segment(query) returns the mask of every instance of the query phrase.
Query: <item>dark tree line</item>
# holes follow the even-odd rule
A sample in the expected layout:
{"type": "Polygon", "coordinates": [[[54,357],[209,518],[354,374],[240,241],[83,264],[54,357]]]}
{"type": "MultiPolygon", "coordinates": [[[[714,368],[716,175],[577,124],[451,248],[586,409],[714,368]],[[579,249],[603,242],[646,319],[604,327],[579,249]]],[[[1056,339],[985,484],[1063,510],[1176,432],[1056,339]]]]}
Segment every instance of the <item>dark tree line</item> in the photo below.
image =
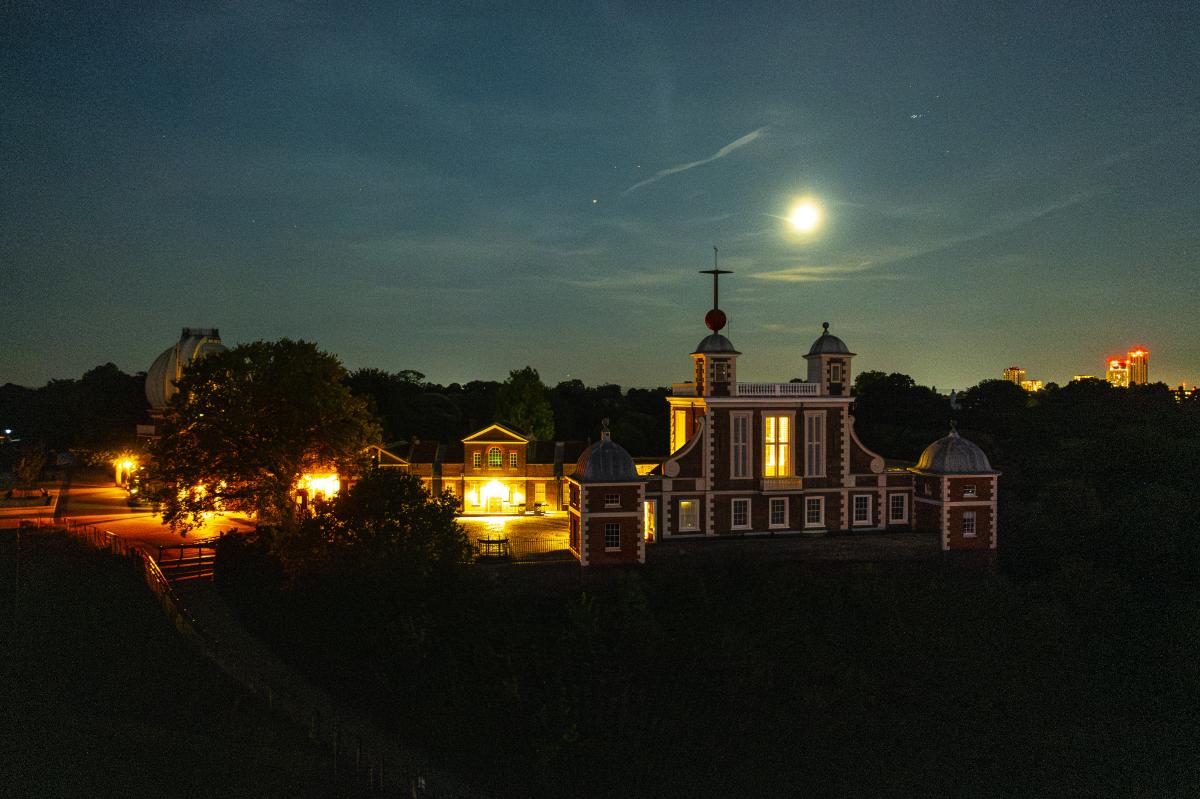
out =
{"type": "Polygon", "coordinates": [[[393,373],[377,369],[360,369],[349,375],[348,384],[354,394],[367,397],[382,423],[385,441],[417,439],[454,442],[495,421],[511,423],[542,440],[596,440],[603,418],[609,418],[614,438],[635,455],[664,455],[668,446],[669,422],[664,398],[670,390],[665,388],[624,390],[614,383],[591,387],[578,380],[564,381],[551,388],[543,385],[536,371],[528,367],[514,371],[506,382],[476,381],[443,385],[425,381],[421,373],[409,370],[393,373]],[[549,413],[548,419],[540,406],[543,400],[549,413]]]}
{"type": "Polygon", "coordinates": [[[925,445],[946,434],[951,415],[957,419],[961,433],[984,449],[1000,476],[1000,552],[1007,569],[1023,572],[1048,572],[1073,558],[1112,568],[1148,586],[1180,581],[1193,582],[1200,576],[1200,510],[1193,497],[1200,478],[1200,401],[1179,402],[1163,383],[1119,389],[1099,380],[1079,381],[1030,393],[1007,381],[986,380],[960,394],[961,411],[952,411],[947,400],[903,375],[861,374],[856,384],[856,420],[860,439],[885,456],[915,460],[925,445]]]}
{"type": "Polygon", "coordinates": [[[13,436],[27,442],[36,442],[55,450],[76,449],[99,450],[115,449],[130,445],[136,440],[136,425],[144,420],[148,407],[144,389],[145,373],[127,374],[110,362],[89,370],[79,379],[56,379],[39,388],[33,389],[10,383],[0,386],[0,427],[13,429],[13,436]]]}

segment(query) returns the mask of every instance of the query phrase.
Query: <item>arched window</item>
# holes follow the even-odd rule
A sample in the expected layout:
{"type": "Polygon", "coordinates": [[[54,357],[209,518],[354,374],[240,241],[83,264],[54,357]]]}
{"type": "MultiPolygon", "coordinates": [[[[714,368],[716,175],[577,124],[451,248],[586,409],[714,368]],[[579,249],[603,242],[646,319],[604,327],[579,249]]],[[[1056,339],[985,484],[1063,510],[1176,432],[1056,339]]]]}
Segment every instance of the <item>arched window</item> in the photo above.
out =
{"type": "Polygon", "coordinates": [[[498,468],[502,466],[502,453],[500,448],[496,447],[493,447],[488,450],[488,464],[489,468],[498,468]]]}

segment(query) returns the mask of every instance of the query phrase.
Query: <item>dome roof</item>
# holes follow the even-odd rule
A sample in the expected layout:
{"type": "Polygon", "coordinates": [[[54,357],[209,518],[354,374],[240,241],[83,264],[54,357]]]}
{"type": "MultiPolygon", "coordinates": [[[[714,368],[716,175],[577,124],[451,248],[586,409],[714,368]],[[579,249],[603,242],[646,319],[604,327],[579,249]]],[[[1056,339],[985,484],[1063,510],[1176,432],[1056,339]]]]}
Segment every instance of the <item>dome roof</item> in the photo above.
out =
{"type": "Polygon", "coordinates": [[[733,346],[729,339],[717,332],[713,332],[700,341],[696,349],[692,354],[724,354],[737,355],[741,354],[733,346]]]}
{"type": "Polygon", "coordinates": [[[217,329],[202,329],[184,328],[178,343],[168,348],[156,358],[147,373],[145,388],[146,396],[152,410],[161,412],[176,391],[175,383],[181,375],[183,370],[195,360],[209,353],[223,351],[227,349],[222,343],[217,329]]]}
{"type": "Polygon", "coordinates": [[[992,468],[986,455],[977,445],[959,436],[956,429],[952,428],[949,434],[929,445],[922,454],[916,466],[915,471],[937,474],[998,474],[992,468]]]}
{"type": "Polygon", "coordinates": [[[832,335],[828,332],[829,322],[823,323],[823,332],[812,344],[807,356],[814,356],[827,354],[854,355],[839,337],[832,335]]]}
{"type": "Polygon", "coordinates": [[[606,428],[601,435],[601,440],[587,448],[580,456],[576,463],[575,470],[571,477],[579,483],[603,483],[636,482],[643,480],[636,469],[633,459],[625,449],[613,441],[609,432],[606,428]]]}

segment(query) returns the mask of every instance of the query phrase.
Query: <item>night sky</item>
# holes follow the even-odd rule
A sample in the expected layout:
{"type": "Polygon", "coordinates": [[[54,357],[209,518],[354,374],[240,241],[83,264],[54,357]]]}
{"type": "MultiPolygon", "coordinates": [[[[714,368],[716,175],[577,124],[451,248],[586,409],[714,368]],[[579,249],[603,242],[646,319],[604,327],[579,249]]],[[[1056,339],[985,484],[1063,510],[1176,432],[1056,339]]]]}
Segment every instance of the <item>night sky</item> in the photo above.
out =
{"type": "Polygon", "coordinates": [[[187,326],[218,326],[227,344],[288,336],[316,341],[352,368],[416,369],[438,382],[497,379],[528,363],[551,385],[568,378],[651,387],[691,378],[688,354],[704,334],[713,244],[721,250],[722,299],[744,380],[780,381],[805,374],[802,356],[825,320],[859,354],[854,368],[904,372],[942,390],[970,385],[1019,363],[1035,378],[1065,382],[1075,373],[1102,374],[1102,358],[1140,343],[1151,350],[1151,379],[1200,382],[1200,152],[1200,3],[798,3],[390,4],[256,3],[149,3],[136,10],[109,4],[6,3],[0,14],[0,381],[35,385],[107,362],[139,372],[187,326]],[[818,232],[801,236],[785,219],[804,196],[824,211],[818,232]]]}

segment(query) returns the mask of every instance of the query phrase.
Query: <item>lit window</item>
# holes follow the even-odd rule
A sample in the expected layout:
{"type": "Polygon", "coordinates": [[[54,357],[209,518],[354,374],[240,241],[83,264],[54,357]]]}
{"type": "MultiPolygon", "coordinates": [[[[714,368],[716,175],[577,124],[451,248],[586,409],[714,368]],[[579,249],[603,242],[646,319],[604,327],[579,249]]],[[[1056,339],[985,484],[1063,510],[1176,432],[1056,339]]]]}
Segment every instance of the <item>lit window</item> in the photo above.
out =
{"type": "Polygon", "coordinates": [[[489,468],[498,468],[502,466],[502,453],[499,447],[493,447],[488,450],[488,464],[489,468]]]}
{"type": "Polygon", "coordinates": [[[976,515],[975,511],[965,511],[963,515],[963,536],[966,538],[972,538],[976,537],[976,515]]]}
{"type": "Polygon", "coordinates": [[[791,476],[790,441],[790,416],[765,416],[764,421],[764,476],[769,477],[791,476]]]}
{"type": "Polygon", "coordinates": [[[853,524],[870,524],[871,497],[868,495],[855,495],[853,498],[853,524]]]}
{"type": "Polygon", "coordinates": [[[782,527],[787,525],[787,501],[784,497],[770,498],[770,527],[782,527]]]}
{"type": "Polygon", "coordinates": [[[675,452],[682,448],[687,442],[689,437],[689,431],[687,425],[687,419],[688,415],[686,410],[676,409],[672,416],[672,452],[675,452]]]}
{"type": "Polygon", "coordinates": [[[546,500],[546,487],[544,483],[537,483],[535,486],[535,503],[540,504],[544,504],[546,500]]]}
{"type": "Polygon", "coordinates": [[[518,467],[518,453],[514,452],[509,452],[509,468],[514,469],[518,467]]]}
{"type": "Polygon", "coordinates": [[[968,484],[964,486],[963,495],[965,497],[976,497],[977,495],[976,484],[968,484]]]}
{"type": "Polygon", "coordinates": [[[619,550],[621,542],[620,539],[620,523],[605,523],[605,546],[606,550],[619,550]]]}
{"type": "Polygon", "coordinates": [[[736,478],[745,478],[750,476],[749,461],[750,414],[736,414],[731,416],[732,428],[732,460],[731,477],[736,478]]]}
{"type": "Polygon", "coordinates": [[[905,521],[907,516],[907,497],[903,494],[892,494],[889,499],[889,517],[890,521],[905,521]]]}
{"type": "Polygon", "coordinates": [[[614,493],[610,493],[605,495],[604,503],[605,507],[620,507],[621,503],[619,494],[614,493]]]}
{"type": "Polygon", "coordinates": [[[818,412],[806,412],[805,417],[805,442],[806,457],[805,472],[806,476],[815,477],[825,476],[825,411],[818,412]]]}
{"type": "Polygon", "coordinates": [[[819,527],[824,525],[824,499],[821,497],[808,497],[805,502],[805,527],[819,527]]]}
{"type": "Polygon", "coordinates": [[[482,462],[482,457],[481,452],[475,451],[472,456],[473,467],[477,469],[481,468],[482,462]]]}
{"type": "Polygon", "coordinates": [[[734,499],[732,502],[732,526],[735,528],[744,528],[749,527],[749,509],[750,503],[749,499],[734,499]]]}
{"type": "Polygon", "coordinates": [[[698,530],[698,512],[696,500],[680,500],[678,504],[679,518],[679,530],[698,530]]]}

